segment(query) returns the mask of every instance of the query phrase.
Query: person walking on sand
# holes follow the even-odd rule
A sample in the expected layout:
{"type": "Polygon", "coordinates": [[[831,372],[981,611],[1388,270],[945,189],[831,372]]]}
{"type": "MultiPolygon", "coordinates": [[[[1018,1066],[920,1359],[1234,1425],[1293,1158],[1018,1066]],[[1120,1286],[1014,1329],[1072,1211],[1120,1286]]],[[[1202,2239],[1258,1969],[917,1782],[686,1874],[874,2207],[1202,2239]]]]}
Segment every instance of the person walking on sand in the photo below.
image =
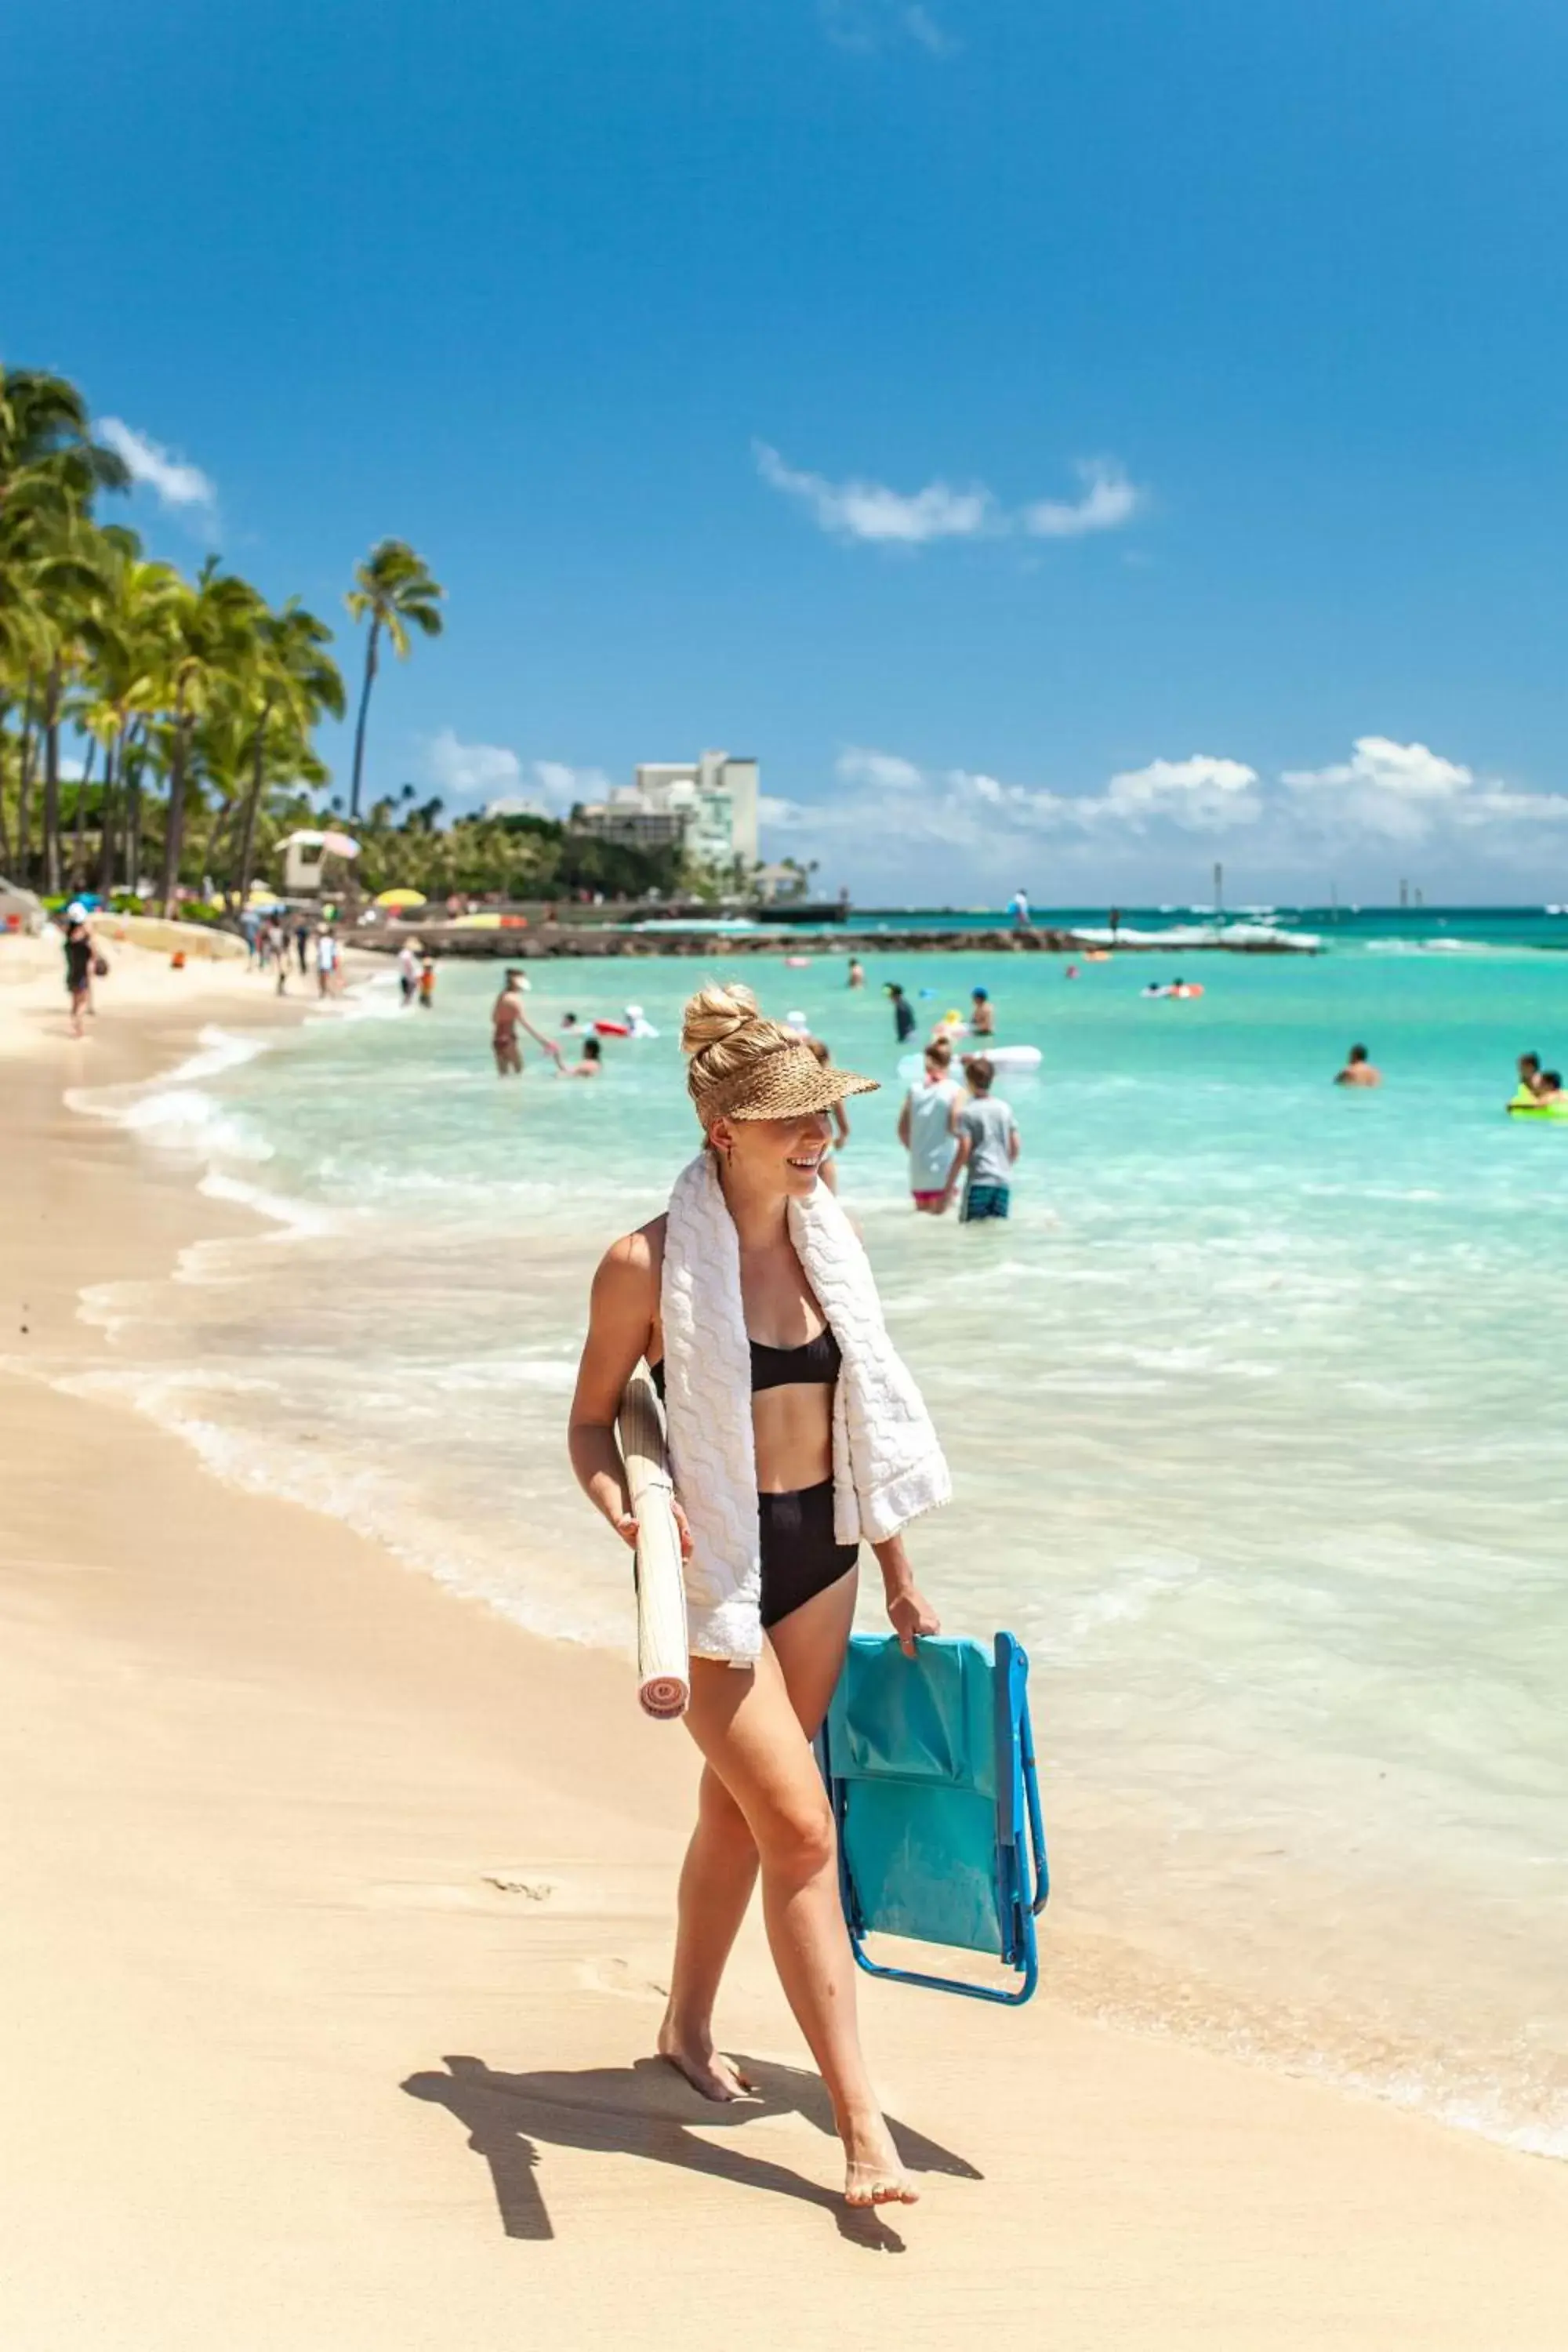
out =
{"type": "Polygon", "coordinates": [[[324,924],[318,928],[315,937],[315,962],[319,997],[325,998],[332,992],[333,973],[336,953],[336,943],[331,929],[324,924]]]}
{"type": "Polygon", "coordinates": [[[958,1144],[952,1130],[953,1114],[967,1098],[963,1087],[952,1076],[952,1049],[948,1038],[935,1037],[925,1049],[923,1080],[907,1092],[898,1123],[898,1139],[909,1155],[909,1181],[914,1206],[918,1213],[942,1214],[950,1203],[958,1144]]]}
{"type": "Polygon", "coordinates": [[[84,1017],[90,1005],[95,950],[91,932],[84,916],[78,915],[68,926],[63,944],[66,985],[70,1009],[70,1035],[80,1040],[85,1034],[84,1017]]]}
{"type": "Polygon", "coordinates": [[[958,1145],[949,1189],[963,1177],[965,1181],[960,1223],[1008,1219],[1010,1209],[1011,1171],[1020,1154],[1021,1143],[1011,1107],[991,1094],[994,1067],[986,1055],[967,1056],[963,1064],[971,1098],[953,1108],[951,1129],[958,1145]]]}
{"type": "Polygon", "coordinates": [[[586,1494],[628,1547],[637,1532],[614,1423],[628,1379],[645,1359],[665,1397],[690,1628],[690,1703],[685,1720],[704,1759],[696,1823],[679,1883],[677,1946],[658,2051],[703,2096],[724,2103],[748,2094],[742,2070],[716,2048],[711,2018],[722,1974],[760,1871],[765,1926],[781,1983],[826,2084],[846,2156],[846,2200],[853,2206],[913,2201],[917,2193],[897,2153],[866,2067],[856,2017],[856,1976],[838,1896],[833,1818],[811,1748],[844,1662],[854,1606],[858,1539],[868,1540],[882,1571],[889,1616],[907,1654],[940,1626],[914,1583],[900,1529],[909,1516],[948,1498],[947,1468],[915,1385],[887,1339],[864,1252],[820,1179],[832,1105],[876,1083],[820,1064],[804,1039],[760,1013],[747,988],[708,986],[686,1004],[682,1040],[703,1148],[677,1180],[668,1212],[615,1243],[597,1268],[570,1426],[571,1464],[586,1494]]]}
{"type": "Polygon", "coordinates": [[[1345,1066],[1338,1072],[1333,1082],[1337,1086],[1365,1088],[1376,1087],[1382,1084],[1382,1074],[1370,1061],[1368,1049],[1364,1044],[1355,1044],[1349,1050],[1345,1066]]]}

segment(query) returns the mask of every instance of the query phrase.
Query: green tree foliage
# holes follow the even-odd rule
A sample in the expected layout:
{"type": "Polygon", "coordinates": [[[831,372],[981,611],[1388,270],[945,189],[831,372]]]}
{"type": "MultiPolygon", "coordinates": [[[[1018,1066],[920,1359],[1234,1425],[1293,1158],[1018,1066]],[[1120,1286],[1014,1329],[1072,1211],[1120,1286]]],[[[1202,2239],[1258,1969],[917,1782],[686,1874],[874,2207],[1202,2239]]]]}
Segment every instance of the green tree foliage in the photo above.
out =
{"type": "Polygon", "coordinates": [[[92,440],[87,405],[74,385],[37,371],[0,369],[0,869],[50,892],[65,887],[133,888],[148,867],[161,875],[160,898],[171,908],[184,885],[222,882],[237,906],[279,835],[313,814],[313,796],[330,779],[311,740],[321,719],[344,713],[344,687],[329,652],[332,632],[294,599],[275,611],[252,585],[211,560],[192,581],[172,565],[146,559],[135,532],[97,520],[98,499],[128,487],[122,461],[92,440]],[[61,740],[73,734],[88,745],[82,775],[64,773],[61,740]]]}
{"type": "Polygon", "coordinates": [[[356,566],[353,584],[344,599],[352,619],[369,621],[363,682],[356,720],[350,800],[351,821],[358,817],[361,803],[366,726],[370,698],[378,667],[380,637],[384,633],[399,659],[406,659],[411,647],[410,626],[430,638],[440,635],[444,625],[439,606],[445,593],[415,551],[405,541],[390,538],[380,542],[367,560],[356,566]]]}
{"type": "Polygon", "coordinates": [[[416,887],[430,898],[497,894],[521,900],[567,899],[584,890],[630,898],[676,895],[689,887],[682,860],[675,848],[647,851],[577,835],[557,821],[528,815],[465,816],[442,828],[440,801],[418,803],[409,785],[398,802],[385,798],[373,804],[355,832],[362,847],[356,879],[369,895],[392,887],[416,887]]]}

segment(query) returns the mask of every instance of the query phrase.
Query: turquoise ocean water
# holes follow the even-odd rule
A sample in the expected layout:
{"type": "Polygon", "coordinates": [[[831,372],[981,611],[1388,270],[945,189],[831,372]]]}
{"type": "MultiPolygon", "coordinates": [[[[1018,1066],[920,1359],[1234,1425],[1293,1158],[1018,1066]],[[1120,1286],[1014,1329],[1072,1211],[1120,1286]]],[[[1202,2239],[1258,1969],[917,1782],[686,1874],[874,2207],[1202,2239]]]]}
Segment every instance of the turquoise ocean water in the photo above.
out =
{"type": "Polygon", "coordinates": [[[1502,1116],[1521,1047],[1568,1063],[1568,961],[1535,947],[1422,944],[1397,931],[1307,960],[1203,958],[1201,1002],[1146,1002],[1140,988],[1181,968],[1119,959],[1067,983],[1057,958],[867,956],[870,987],[847,993],[842,954],[547,969],[535,977],[531,1017],[612,1014],[634,993],[662,1034],[610,1047],[601,1084],[557,1082],[531,1052],[522,1084],[498,1084],[487,1051],[493,971],[444,965],[432,1013],[403,1012],[387,980],[278,1043],[213,1031],[195,1061],[148,1088],[82,1100],[186,1159],[196,1181],[261,1212],[256,1237],[189,1250],[172,1281],[99,1290],[84,1307],[110,1334],[110,1367],[89,1380],[187,1433],[226,1475],[295,1495],[385,1535],[406,1559],[544,1632],[622,1645],[630,1638],[626,1563],[571,1486],[562,1439],[591,1265],[611,1237],[655,1212],[695,1140],[676,1043],[682,996],[711,971],[738,971],[774,1013],[803,1012],[841,1060],[889,1082],[852,1109],[841,1196],[863,1224],[897,1338],[921,1378],[954,1464],[957,1501],[911,1539],[921,1578],[953,1631],[1013,1626],[1030,1645],[1060,1892],[1057,1979],[1082,2004],[1352,2081],[1526,2147],[1568,2156],[1568,1130],[1502,1116]],[[898,1053],[879,982],[900,977],[931,1019],[988,983],[1004,1038],[1041,1047],[1038,1073],[1005,1081],[1026,1145],[1009,1225],[968,1231],[910,1215],[895,1135],[898,1053]],[[1388,1074],[1381,1092],[1347,1095],[1328,1080],[1358,1037],[1388,1074]]]}

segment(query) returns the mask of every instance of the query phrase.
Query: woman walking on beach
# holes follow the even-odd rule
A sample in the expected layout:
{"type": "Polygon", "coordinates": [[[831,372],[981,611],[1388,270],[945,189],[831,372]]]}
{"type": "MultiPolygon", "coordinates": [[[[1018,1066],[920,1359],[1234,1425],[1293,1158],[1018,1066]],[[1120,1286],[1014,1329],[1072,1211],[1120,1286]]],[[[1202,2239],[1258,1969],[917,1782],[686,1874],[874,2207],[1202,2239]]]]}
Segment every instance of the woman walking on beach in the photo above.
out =
{"type": "Polygon", "coordinates": [[[710,986],[687,1004],[682,1041],[704,1147],[678,1180],[667,1213],[614,1244],[597,1270],[569,1436],[574,1468],[586,1493],[628,1546],[637,1533],[614,1427],[622,1392],[645,1358],[665,1399],[682,1538],[692,1661],[689,1726],[704,1758],[697,1822],[680,1877],[675,1963],[658,2050],[705,2096],[725,2102],[750,2087],[713,2042],[712,2013],[721,1975],[760,1872],[767,1934],[783,1988],[827,2086],[847,2158],[847,2200],[854,2206],[915,2200],[866,2071],[857,2027],[854,1967],[840,1911],[832,1817],[811,1748],[843,1664],[855,1603],[858,1544],[869,1540],[883,1574],[889,1616],[907,1653],[939,1623],[915,1586],[900,1530],[917,1513],[948,1498],[947,1470],[918,1392],[886,1337],[868,1265],[847,1220],[819,1179],[834,1105],[876,1083],[822,1065],[802,1036],[760,1015],[750,990],[710,986]]]}

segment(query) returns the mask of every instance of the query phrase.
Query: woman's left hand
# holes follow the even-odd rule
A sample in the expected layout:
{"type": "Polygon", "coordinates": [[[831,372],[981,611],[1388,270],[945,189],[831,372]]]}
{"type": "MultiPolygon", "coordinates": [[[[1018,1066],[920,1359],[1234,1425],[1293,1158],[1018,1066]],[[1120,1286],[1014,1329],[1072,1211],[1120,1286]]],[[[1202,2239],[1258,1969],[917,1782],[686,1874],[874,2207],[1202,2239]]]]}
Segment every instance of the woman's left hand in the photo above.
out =
{"type": "Polygon", "coordinates": [[[940,1633],[940,1621],[935,1611],[916,1588],[911,1585],[887,1599],[888,1614],[905,1656],[913,1657],[918,1638],[935,1636],[940,1633]]]}

